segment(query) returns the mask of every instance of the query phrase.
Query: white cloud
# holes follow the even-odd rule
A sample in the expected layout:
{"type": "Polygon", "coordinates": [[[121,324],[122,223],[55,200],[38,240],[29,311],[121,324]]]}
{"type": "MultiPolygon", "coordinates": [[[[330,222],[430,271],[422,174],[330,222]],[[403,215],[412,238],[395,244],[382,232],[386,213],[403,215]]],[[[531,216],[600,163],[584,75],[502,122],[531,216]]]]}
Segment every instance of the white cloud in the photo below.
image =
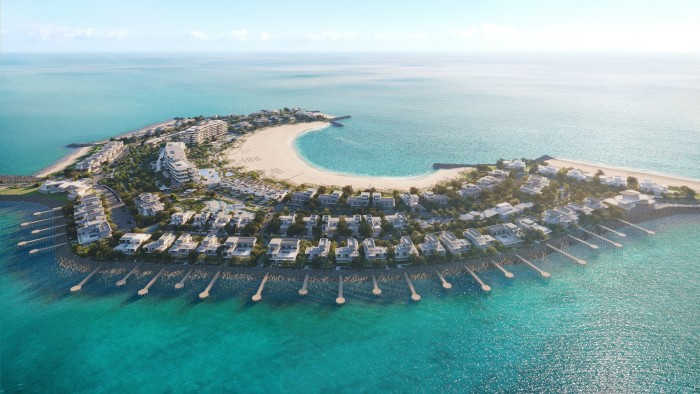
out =
{"type": "Polygon", "coordinates": [[[195,30],[193,30],[190,32],[190,36],[196,39],[201,40],[207,40],[209,39],[209,35],[205,33],[200,32],[195,30]]]}
{"type": "Polygon", "coordinates": [[[469,39],[475,37],[477,33],[477,29],[474,27],[468,27],[470,28],[462,29],[449,29],[448,31],[450,35],[464,40],[469,39]]]}
{"type": "Polygon", "coordinates": [[[128,34],[128,30],[124,29],[122,30],[109,30],[106,35],[106,38],[111,39],[121,39],[125,38],[128,34]]]}
{"type": "Polygon", "coordinates": [[[234,30],[230,33],[225,35],[227,38],[238,41],[242,42],[248,40],[249,36],[249,32],[248,29],[244,28],[245,29],[238,30],[234,30]]]}
{"type": "Polygon", "coordinates": [[[259,37],[259,40],[263,41],[271,39],[270,38],[270,34],[266,32],[262,32],[259,37]]]}
{"type": "Polygon", "coordinates": [[[72,39],[91,38],[95,36],[95,31],[92,27],[86,28],[77,28],[66,26],[57,26],[51,24],[36,26],[36,33],[42,40],[65,39],[72,39]]]}
{"type": "Polygon", "coordinates": [[[307,38],[313,41],[330,41],[347,40],[351,40],[355,39],[359,36],[357,32],[347,32],[327,31],[325,30],[317,34],[308,35],[307,38]]]}
{"type": "Polygon", "coordinates": [[[519,30],[515,28],[510,26],[482,23],[480,26],[480,31],[483,36],[487,39],[511,39],[518,38],[520,35],[519,30]]]}

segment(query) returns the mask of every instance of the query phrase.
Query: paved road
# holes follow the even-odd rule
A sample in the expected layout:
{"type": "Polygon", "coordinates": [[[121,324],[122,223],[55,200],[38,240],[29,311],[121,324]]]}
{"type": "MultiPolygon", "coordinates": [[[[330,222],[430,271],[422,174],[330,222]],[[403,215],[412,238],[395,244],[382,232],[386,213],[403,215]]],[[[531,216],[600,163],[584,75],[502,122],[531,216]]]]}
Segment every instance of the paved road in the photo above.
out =
{"type": "Polygon", "coordinates": [[[94,190],[98,193],[105,196],[108,203],[108,208],[110,212],[112,220],[117,227],[117,230],[129,232],[135,225],[135,220],[131,214],[127,206],[117,200],[113,193],[103,186],[99,185],[95,185],[94,190]]]}

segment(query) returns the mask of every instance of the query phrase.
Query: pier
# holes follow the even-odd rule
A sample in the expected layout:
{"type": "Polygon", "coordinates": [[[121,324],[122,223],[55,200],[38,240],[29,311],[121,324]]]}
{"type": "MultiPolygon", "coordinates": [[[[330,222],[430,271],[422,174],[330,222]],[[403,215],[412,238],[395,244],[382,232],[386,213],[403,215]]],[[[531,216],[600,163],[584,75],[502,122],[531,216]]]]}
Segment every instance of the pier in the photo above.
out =
{"type": "Polygon", "coordinates": [[[252,297],[253,302],[259,302],[262,298],[262,292],[267,281],[270,273],[266,273],[263,278],[257,291],[252,297]]]}
{"type": "Polygon", "coordinates": [[[465,267],[467,271],[477,282],[481,287],[483,291],[488,292],[491,290],[491,287],[485,284],[476,274],[476,273],[467,266],[465,266],[465,267]]]}
{"type": "Polygon", "coordinates": [[[120,280],[116,282],[116,286],[119,287],[120,287],[126,284],[127,283],[127,279],[138,269],[139,265],[138,264],[129,272],[120,280]]]}
{"type": "Polygon", "coordinates": [[[185,282],[194,270],[190,269],[179,282],[175,284],[174,288],[176,289],[180,289],[184,288],[185,282]]]}
{"type": "Polygon", "coordinates": [[[54,221],[61,219],[63,219],[63,215],[58,215],[60,216],[56,216],[49,218],[41,219],[33,221],[21,223],[20,227],[26,227],[45,222],[54,221]]]}
{"type": "Polygon", "coordinates": [[[34,254],[52,251],[68,244],[67,242],[63,243],[41,248],[33,249],[29,251],[29,254],[34,254]]]}
{"type": "Polygon", "coordinates": [[[77,292],[81,290],[83,285],[99,271],[102,266],[102,264],[101,264],[90,273],[80,282],[76,285],[70,288],[71,293],[72,292],[77,292]]]}
{"type": "Polygon", "coordinates": [[[414,301],[420,301],[421,297],[415,290],[415,289],[410,279],[408,274],[404,271],[404,275],[407,283],[412,294],[411,295],[411,299],[414,301]]]}
{"type": "Polygon", "coordinates": [[[140,296],[144,296],[148,294],[149,289],[156,281],[162,274],[166,268],[162,268],[149,282],[143,289],[139,290],[137,294],[140,296]]]}
{"type": "Polygon", "coordinates": [[[626,234],[623,233],[612,229],[604,226],[602,225],[597,225],[601,228],[605,230],[613,233],[621,237],[626,237],[626,234]]]}
{"type": "Polygon", "coordinates": [[[500,265],[494,261],[492,261],[492,264],[496,267],[503,273],[506,278],[513,278],[514,276],[514,274],[510,272],[505,269],[500,265]]]}
{"type": "Polygon", "coordinates": [[[590,235],[600,239],[609,243],[618,248],[622,248],[624,246],[623,245],[617,242],[610,240],[592,232],[579,227],[580,230],[590,235]]]}
{"type": "Polygon", "coordinates": [[[199,296],[200,299],[204,299],[208,298],[211,289],[214,285],[219,277],[221,273],[221,270],[218,270],[208,285],[203,292],[200,293],[199,296]]]}
{"type": "Polygon", "coordinates": [[[599,249],[599,246],[588,242],[578,238],[571,235],[566,235],[570,238],[591,248],[592,249],[599,249]]]}
{"type": "Polygon", "coordinates": [[[620,222],[624,224],[640,230],[645,232],[650,235],[652,235],[656,234],[655,231],[649,230],[641,227],[637,225],[621,219],[616,219],[620,222]]]}
{"type": "Polygon", "coordinates": [[[520,260],[538,272],[539,272],[541,276],[547,278],[551,276],[548,272],[542,270],[529,261],[517,254],[514,256],[520,259],[520,260]]]}
{"type": "Polygon", "coordinates": [[[345,299],[343,296],[343,279],[342,275],[339,275],[338,290],[338,297],[336,298],[336,302],[338,305],[342,305],[345,303],[345,299]]]}
{"type": "Polygon", "coordinates": [[[29,244],[38,243],[36,242],[43,243],[51,241],[49,240],[54,240],[55,238],[64,237],[67,235],[63,233],[59,234],[57,234],[43,237],[29,240],[25,241],[21,241],[17,243],[17,246],[20,247],[28,246],[29,244]]]}
{"type": "Polygon", "coordinates": [[[373,274],[372,277],[373,284],[373,288],[372,293],[376,296],[378,296],[382,294],[382,290],[379,288],[378,283],[376,276],[376,275],[373,274]]]}
{"type": "Polygon", "coordinates": [[[337,121],[341,120],[348,119],[352,118],[351,117],[350,115],[344,115],[346,116],[341,116],[330,118],[329,121],[331,124],[332,125],[336,127],[341,127],[345,126],[341,123],[337,121]]]}
{"type": "Polygon", "coordinates": [[[586,260],[580,259],[562,250],[553,246],[548,243],[544,244],[551,249],[562,254],[563,255],[570,258],[579,264],[584,265],[586,264],[586,260]]]}
{"type": "Polygon", "coordinates": [[[59,211],[63,208],[61,207],[57,207],[49,210],[43,211],[38,211],[33,213],[34,217],[35,216],[43,215],[44,214],[53,212],[58,210],[59,211]]]}
{"type": "Polygon", "coordinates": [[[302,286],[302,288],[298,291],[299,295],[304,296],[308,294],[308,290],[307,288],[309,276],[309,274],[307,273],[304,278],[302,286]]]}
{"type": "Polygon", "coordinates": [[[436,270],[435,272],[438,277],[442,283],[443,288],[446,289],[451,289],[452,287],[451,283],[447,282],[444,277],[440,272],[436,270]]]}
{"type": "Polygon", "coordinates": [[[31,234],[39,234],[39,233],[47,231],[54,230],[54,231],[60,228],[65,228],[66,226],[66,224],[61,224],[63,225],[54,226],[46,228],[33,230],[32,229],[31,234]]]}

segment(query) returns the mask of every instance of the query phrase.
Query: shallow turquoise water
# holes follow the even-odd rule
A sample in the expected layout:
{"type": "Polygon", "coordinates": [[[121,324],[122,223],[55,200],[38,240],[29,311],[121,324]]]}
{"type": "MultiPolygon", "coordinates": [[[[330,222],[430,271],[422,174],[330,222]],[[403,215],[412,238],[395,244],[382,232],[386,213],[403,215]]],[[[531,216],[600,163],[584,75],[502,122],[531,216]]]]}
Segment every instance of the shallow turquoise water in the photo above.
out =
{"type": "Polygon", "coordinates": [[[346,285],[346,306],[334,307],[335,285],[310,285],[310,298],[300,302],[296,293],[300,283],[269,282],[260,305],[247,302],[257,284],[224,280],[217,283],[209,300],[198,303],[196,294],[208,284],[206,279],[194,280],[181,295],[171,290],[176,279],[157,282],[146,299],[133,296],[148,280],[147,276],[131,280],[124,290],[113,287],[117,278],[98,275],[78,295],[69,295],[68,288],[84,276],[58,270],[51,256],[29,259],[12,246],[24,235],[17,228],[32,210],[29,204],[0,203],[0,309],[3,315],[0,331],[1,381],[3,392],[275,392],[470,392],[697,392],[700,388],[700,274],[696,266],[700,259],[700,221],[693,215],[646,222],[644,226],[658,231],[656,236],[638,236],[629,228],[622,252],[606,248],[596,253],[575,246],[571,252],[588,260],[588,265],[582,268],[565,259],[551,258],[536,261],[553,276],[546,281],[522,264],[511,268],[517,277],[510,282],[497,272],[484,272],[481,276],[494,290],[486,295],[467,277],[448,278],[455,287],[446,294],[435,281],[415,281],[416,289],[424,298],[417,304],[410,303],[405,282],[382,283],[385,294],[380,301],[370,297],[371,284],[346,285]]]}
{"type": "Polygon", "coordinates": [[[303,156],[315,165],[340,172],[386,176],[402,176],[429,173],[433,162],[488,163],[500,158],[554,156],[700,178],[700,73],[700,59],[696,56],[549,56],[332,54],[131,55],[125,54],[1,54],[0,59],[0,146],[12,146],[0,159],[0,173],[30,174],[54,162],[68,151],[61,147],[69,143],[99,140],[175,116],[247,113],[263,108],[298,106],[340,115],[352,114],[344,128],[330,128],[303,136],[296,144],[303,156]]]}

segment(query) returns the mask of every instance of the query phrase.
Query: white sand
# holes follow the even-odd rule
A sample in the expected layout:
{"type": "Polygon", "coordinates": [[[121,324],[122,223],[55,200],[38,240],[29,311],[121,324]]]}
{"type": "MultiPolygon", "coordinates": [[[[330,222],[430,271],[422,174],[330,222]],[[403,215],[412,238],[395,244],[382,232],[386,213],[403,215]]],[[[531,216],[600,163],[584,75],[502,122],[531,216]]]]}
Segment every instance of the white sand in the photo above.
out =
{"type": "Polygon", "coordinates": [[[78,158],[88,153],[92,147],[88,146],[75,149],[72,153],[64,157],[55,163],[48,167],[43,169],[38,173],[34,176],[41,177],[45,177],[51,174],[62,170],[76,162],[78,158]]]}
{"type": "Polygon", "coordinates": [[[236,147],[226,152],[231,163],[236,166],[241,166],[250,171],[255,170],[264,172],[267,177],[284,180],[298,184],[330,185],[341,186],[350,185],[354,188],[376,188],[380,190],[393,189],[407,190],[411,187],[424,188],[431,186],[440,181],[457,177],[460,172],[469,170],[465,168],[439,170],[423,176],[409,177],[379,177],[348,175],[320,169],[311,165],[299,156],[293,144],[294,140],[303,133],[330,126],[325,122],[313,122],[279,126],[262,129],[247,137],[236,147]]]}
{"type": "Polygon", "coordinates": [[[594,173],[601,169],[606,175],[613,176],[617,175],[626,177],[631,176],[637,178],[640,182],[644,180],[650,180],[653,182],[670,186],[687,186],[692,189],[700,192],[700,180],[690,179],[668,175],[646,172],[635,170],[614,167],[563,159],[555,159],[545,161],[549,164],[558,167],[572,167],[587,172],[594,173]]]}

